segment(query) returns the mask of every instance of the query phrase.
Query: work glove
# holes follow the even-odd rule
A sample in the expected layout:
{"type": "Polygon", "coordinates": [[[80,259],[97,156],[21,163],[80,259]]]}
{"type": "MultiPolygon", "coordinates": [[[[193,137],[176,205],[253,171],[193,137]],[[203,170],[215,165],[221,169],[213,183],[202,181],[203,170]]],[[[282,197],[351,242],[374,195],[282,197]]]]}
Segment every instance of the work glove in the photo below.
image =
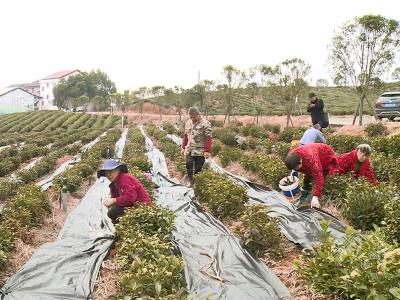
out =
{"type": "Polygon", "coordinates": [[[315,207],[316,208],[320,208],[320,205],[319,200],[317,196],[313,196],[311,202],[311,208],[315,207]]]}

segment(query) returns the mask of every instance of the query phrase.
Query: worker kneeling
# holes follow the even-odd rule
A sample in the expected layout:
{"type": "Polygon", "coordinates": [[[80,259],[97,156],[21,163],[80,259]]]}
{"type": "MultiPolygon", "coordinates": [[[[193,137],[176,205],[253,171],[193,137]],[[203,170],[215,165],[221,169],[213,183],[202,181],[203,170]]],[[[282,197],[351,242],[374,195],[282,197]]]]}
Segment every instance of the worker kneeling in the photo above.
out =
{"type": "Polygon", "coordinates": [[[114,224],[116,223],[118,218],[123,214],[126,207],[131,207],[137,204],[151,204],[151,199],[146,191],[138,179],[132,175],[128,173],[128,167],[124,164],[120,164],[114,160],[107,160],[100,171],[98,171],[97,176],[99,178],[104,176],[112,183],[109,185],[111,197],[106,200],[104,204],[108,209],[108,215],[114,224]]]}
{"type": "Polygon", "coordinates": [[[336,154],[332,148],[326,144],[316,143],[312,143],[297,148],[290,151],[284,161],[288,169],[305,173],[303,190],[311,192],[311,182],[313,181],[314,185],[313,190],[313,196],[311,202],[311,207],[320,207],[319,198],[321,195],[324,187],[325,177],[328,176],[333,175],[338,166],[338,162],[336,154]]]}
{"type": "Polygon", "coordinates": [[[346,174],[352,172],[354,173],[354,177],[359,178],[357,177],[361,176],[365,177],[371,184],[376,185],[377,181],[375,175],[371,166],[369,157],[372,151],[370,145],[366,144],[360,144],[356,149],[348,153],[345,153],[339,156],[338,157],[338,163],[339,167],[338,172],[340,174],[346,174]]]}

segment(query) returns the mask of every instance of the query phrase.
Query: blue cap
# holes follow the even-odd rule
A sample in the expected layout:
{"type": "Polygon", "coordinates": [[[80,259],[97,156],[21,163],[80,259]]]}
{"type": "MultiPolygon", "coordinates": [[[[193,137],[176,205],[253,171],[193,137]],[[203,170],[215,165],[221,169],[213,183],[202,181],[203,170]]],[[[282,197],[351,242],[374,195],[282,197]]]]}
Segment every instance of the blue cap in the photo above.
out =
{"type": "Polygon", "coordinates": [[[105,176],[105,172],[111,170],[115,170],[113,169],[119,168],[122,173],[128,173],[128,170],[126,165],[115,160],[106,160],[103,165],[101,169],[97,172],[97,177],[100,178],[100,177],[105,176]]]}

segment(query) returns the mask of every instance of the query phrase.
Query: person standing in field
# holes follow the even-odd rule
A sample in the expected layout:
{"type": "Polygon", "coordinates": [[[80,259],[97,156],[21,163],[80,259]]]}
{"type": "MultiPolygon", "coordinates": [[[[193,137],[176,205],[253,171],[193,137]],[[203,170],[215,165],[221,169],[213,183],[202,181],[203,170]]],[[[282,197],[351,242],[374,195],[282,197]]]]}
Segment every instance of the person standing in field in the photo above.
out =
{"type": "Polygon", "coordinates": [[[182,151],[186,158],[186,164],[187,176],[189,181],[189,185],[193,187],[194,181],[194,175],[201,171],[205,162],[205,159],[210,157],[212,142],[212,130],[210,122],[202,117],[198,108],[196,107],[191,107],[188,112],[190,119],[186,122],[184,134],[182,138],[182,151]]]}
{"type": "Polygon", "coordinates": [[[324,103],[322,99],[318,99],[315,93],[311,92],[313,93],[309,93],[309,97],[310,101],[307,108],[307,112],[310,112],[313,126],[314,125],[318,124],[322,127],[320,128],[324,128],[326,127],[324,123],[324,103]]]}

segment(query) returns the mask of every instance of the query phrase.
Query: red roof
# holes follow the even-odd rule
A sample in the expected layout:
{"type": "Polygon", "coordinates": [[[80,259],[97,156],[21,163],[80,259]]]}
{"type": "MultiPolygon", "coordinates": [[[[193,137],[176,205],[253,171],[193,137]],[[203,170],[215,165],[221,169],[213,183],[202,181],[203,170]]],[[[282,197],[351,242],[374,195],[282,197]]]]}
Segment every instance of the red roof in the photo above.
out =
{"type": "Polygon", "coordinates": [[[52,74],[42,79],[43,80],[56,79],[60,79],[72,73],[78,71],[78,72],[80,71],[76,69],[74,70],[70,70],[60,71],[52,74]]]}

